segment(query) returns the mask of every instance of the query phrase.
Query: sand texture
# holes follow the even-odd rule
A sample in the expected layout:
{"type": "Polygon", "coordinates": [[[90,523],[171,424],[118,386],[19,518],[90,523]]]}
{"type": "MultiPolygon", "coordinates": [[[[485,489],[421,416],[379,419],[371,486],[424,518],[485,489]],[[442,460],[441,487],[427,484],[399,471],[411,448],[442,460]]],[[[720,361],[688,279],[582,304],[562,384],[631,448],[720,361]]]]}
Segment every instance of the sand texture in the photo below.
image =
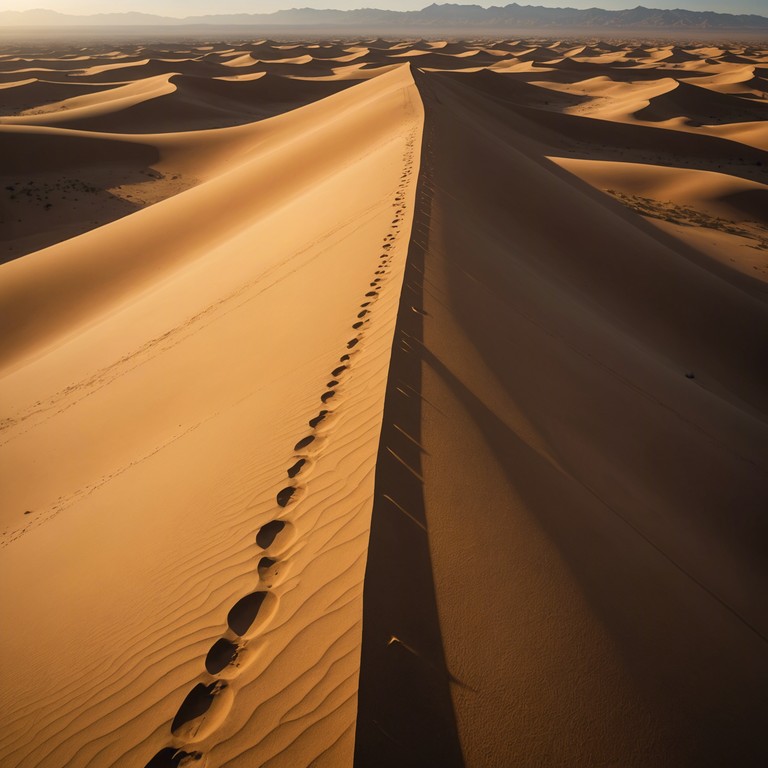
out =
{"type": "Polygon", "coordinates": [[[768,50],[755,46],[525,40],[484,42],[367,40],[6,48],[0,56],[0,520],[0,765],[16,768],[200,768],[612,766],[670,768],[768,765],[768,559],[768,50]]]}

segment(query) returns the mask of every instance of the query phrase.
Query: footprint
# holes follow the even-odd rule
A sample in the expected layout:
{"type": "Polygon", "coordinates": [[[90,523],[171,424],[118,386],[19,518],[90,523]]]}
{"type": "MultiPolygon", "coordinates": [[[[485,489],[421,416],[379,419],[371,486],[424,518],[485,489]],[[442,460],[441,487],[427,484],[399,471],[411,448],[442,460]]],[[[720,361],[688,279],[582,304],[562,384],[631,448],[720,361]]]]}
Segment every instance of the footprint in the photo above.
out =
{"type": "Polygon", "coordinates": [[[343,354],[339,359],[340,362],[346,362],[350,360],[351,359],[349,354],[343,354]]]}
{"type": "Polygon", "coordinates": [[[236,644],[231,641],[224,638],[219,638],[210,649],[206,657],[205,664],[206,669],[209,674],[214,675],[219,673],[236,660],[240,649],[236,644]]]}
{"type": "Polygon", "coordinates": [[[370,311],[366,310],[364,310],[359,313],[358,313],[357,317],[360,318],[364,317],[370,311]]]}
{"type": "Polygon", "coordinates": [[[258,573],[261,580],[267,588],[271,588],[285,566],[280,561],[267,557],[263,557],[258,564],[258,573]]]}
{"type": "MultiPolygon", "coordinates": [[[[321,410],[319,414],[315,417],[309,421],[309,427],[315,428],[325,419],[329,411],[325,410],[321,410]]],[[[342,366],[345,368],[347,366],[342,366]]]]}
{"type": "Polygon", "coordinates": [[[282,520],[272,520],[261,527],[256,536],[256,542],[259,547],[263,549],[267,549],[271,547],[281,533],[286,530],[288,524],[282,520]]]}
{"type": "Polygon", "coordinates": [[[310,435],[305,437],[298,441],[294,447],[294,451],[298,451],[302,450],[311,444],[315,439],[315,435],[310,435]]]}
{"type": "Polygon", "coordinates": [[[354,348],[359,342],[359,338],[352,338],[347,344],[347,348],[350,349],[354,348]]]}
{"type": "Polygon", "coordinates": [[[292,479],[299,473],[307,462],[307,459],[301,458],[287,470],[288,477],[292,479]]]}
{"type": "Polygon", "coordinates": [[[273,593],[261,590],[251,593],[240,599],[228,613],[227,622],[229,628],[240,637],[251,636],[269,620],[274,612],[277,602],[277,598],[273,593]]]}
{"type": "Polygon", "coordinates": [[[326,392],[321,396],[321,400],[323,403],[327,403],[330,399],[334,397],[336,393],[335,390],[330,390],[326,392]]]}
{"type": "Polygon", "coordinates": [[[171,731],[174,736],[191,741],[200,741],[212,733],[221,723],[231,707],[234,697],[226,682],[219,680],[209,684],[199,683],[190,691],[178,711],[171,726],[171,731]]]}
{"type": "Polygon", "coordinates": [[[196,752],[191,753],[171,747],[166,747],[158,752],[147,764],[145,768],[183,768],[201,760],[203,756],[202,753],[196,752]]]}
{"type": "Polygon", "coordinates": [[[366,297],[373,297],[378,296],[378,292],[376,291],[370,291],[365,294],[366,297]]]}
{"type": "Polygon", "coordinates": [[[286,507],[297,490],[297,488],[293,486],[289,486],[284,488],[276,494],[276,498],[277,502],[280,507],[286,507]]]}
{"type": "MultiPolygon", "coordinates": [[[[358,321],[352,325],[352,328],[356,330],[363,326],[365,322],[361,321],[358,321]]],[[[330,384],[327,386],[331,386],[330,384]]],[[[337,383],[339,382],[334,382],[337,383]]]]}
{"type": "Polygon", "coordinates": [[[196,684],[190,692],[185,698],[174,719],[170,730],[175,733],[184,725],[206,714],[213,702],[215,693],[218,689],[218,681],[207,685],[200,683],[196,684]]]}
{"type": "MultiPolygon", "coordinates": [[[[345,364],[334,369],[331,373],[332,376],[336,377],[340,375],[340,374],[348,368],[345,364]]],[[[359,318],[362,315],[358,315],[359,318]]],[[[363,314],[365,313],[360,313],[363,314]]]]}

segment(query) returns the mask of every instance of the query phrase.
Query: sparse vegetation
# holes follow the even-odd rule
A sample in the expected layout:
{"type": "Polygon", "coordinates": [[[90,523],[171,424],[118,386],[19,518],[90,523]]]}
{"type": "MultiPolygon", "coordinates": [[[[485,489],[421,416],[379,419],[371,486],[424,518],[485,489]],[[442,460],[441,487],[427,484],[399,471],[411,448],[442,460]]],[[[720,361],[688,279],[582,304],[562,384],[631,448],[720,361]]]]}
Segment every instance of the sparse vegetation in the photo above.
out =
{"type": "Polygon", "coordinates": [[[756,241],[753,247],[763,250],[768,250],[768,228],[758,222],[753,221],[735,222],[669,201],[665,202],[651,198],[635,195],[631,195],[613,190],[606,191],[628,207],[642,215],[685,226],[710,228],[756,241]]]}

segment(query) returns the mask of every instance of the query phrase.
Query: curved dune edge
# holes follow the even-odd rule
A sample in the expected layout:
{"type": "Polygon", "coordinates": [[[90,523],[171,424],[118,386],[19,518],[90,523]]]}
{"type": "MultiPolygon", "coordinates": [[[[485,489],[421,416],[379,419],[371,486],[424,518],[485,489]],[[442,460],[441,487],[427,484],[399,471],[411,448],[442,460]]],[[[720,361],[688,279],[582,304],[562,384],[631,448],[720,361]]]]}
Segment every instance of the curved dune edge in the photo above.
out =
{"type": "MultiPolygon", "coordinates": [[[[15,490],[4,501],[2,579],[19,587],[3,597],[4,610],[28,630],[9,638],[3,652],[0,753],[5,764],[132,766],[178,764],[177,749],[215,764],[344,765],[352,760],[361,623],[362,584],[384,389],[410,228],[422,122],[420,99],[406,66],[319,105],[312,115],[286,115],[281,133],[291,148],[281,155],[280,143],[216,180],[128,218],[162,217],[149,225],[164,248],[198,221],[201,229],[225,225],[227,235],[190,249],[201,232],[189,233],[182,256],[141,276],[120,279],[120,253],[135,257],[137,244],[117,224],[97,229],[95,251],[110,245],[114,261],[104,283],[78,284],[77,306],[90,314],[75,318],[58,304],[55,344],[47,331],[30,341],[36,351],[4,369],[1,399],[21,406],[2,432],[2,488],[15,490]],[[254,177],[270,184],[269,206],[264,210],[249,196],[254,177]],[[47,467],[42,475],[26,461],[36,451],[47,467]],[[210,206],[219,195],[230,210],[227,218],[210,206]],[[44,632],[41,619],[58,629],[44,632]]],[[[30,290],[45,292],[44,252],[18,262],[30,290]]],[[[61,265],[87,256],[87,235],[75,255],[66,242],[49,250],[61,265]]]]}

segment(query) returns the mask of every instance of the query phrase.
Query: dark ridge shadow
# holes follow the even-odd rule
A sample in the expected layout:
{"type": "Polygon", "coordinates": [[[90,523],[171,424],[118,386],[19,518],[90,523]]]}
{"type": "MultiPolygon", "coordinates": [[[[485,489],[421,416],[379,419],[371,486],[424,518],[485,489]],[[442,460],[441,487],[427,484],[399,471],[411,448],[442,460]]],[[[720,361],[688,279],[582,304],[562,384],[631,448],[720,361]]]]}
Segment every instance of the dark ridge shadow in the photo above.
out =
{"type": "MultiPolygon", "coordinates": [[[[432,269],[440,257],[446,292],[441,298],[494,378],[535,428],[550,439],[555,463],[531,446],[503,420],[506,415],[478,381],[447,354],[445,362],[426,349],[419,355],[430,377],[450,391],[494,450],[495,461],[549,540],[556,546],[577,586],[610,636],[640,699],[648,702],[678,753],[647,758],[636,747],[657,749],[642,735],[643,721],[627,720],[630,736],[613,765],[765,766],[767,746],[763,735],[767,712],[764,694],[768,673],[762,598],[765,572],[757,543],[765,540],[765,484],[745,473],[724,478],[721,489],[713,482],[697,497],[699,483],[706,483],[706,449],[680,439],[689,450],[676,452],[675,458],[703,457],[699,465],[680,463],[665,477],[661,460],[654,466],[636,461],[633,445],[653,445],[655,455],[662,455],[670,438],[651,421],[635,430],[632,410],[613,406],[592,378],[583,403],[568,406],[590,413],[589,428],[595,436],[604,424],[620,418],[627,438],[603,443],[605,454],[626,452],[622,466],[630,467],[636,488],[654,487],[656,502],[689,517],[685,539],[666,533],[664,525],[652,527],[653,508],[613,489],[598,472],[576,460],[579,449],[566,446],[553,422],[562,388],[541,404],[536,389],[557,378],[575,392],[584,386],[574,371],[547,366],[549,352],[527,367],[518,341],[528,335],[527,317],[540,322],[549,315],[547,298],[518,314],[520,300],[503,246],[495,252],[493,238],[482,235],[502,226],[511,209],[506,200],[494,201],[482,191],[487,167],[522,184],[525,163],[504,169],[500,154],[485,153],[494,124],[482,118],[477,97],[469,102],[480,129],[451,132],[463,113],[433,114],[441,129],[440,157],[446,158],[459,146],[469,160],[454,177],[447,162],[440,167],[433,221],[441,245],[426,255],[432,269]],[[720,547],[755,565],[747,578],[730,578],[728,558],[718,561],[720,547]],[[447,192],[459,184],[481,214],[458,216],[447,192]],[[723,505],[700,503],[706,493],[723,495],[723,505]],[[707,545],[710,530],[717,530],[718,547],[707,545]],[[688,474],[689,486],[678,490],[677,481],[688,474]]],[[[671,338],[676,334],[689,346],[702,335],[718,354],[701,356],[702,365],[732,357],[744,373],[733,377],[733,391],[745,391],[743,376],[756,377],[759,355],[737,349],[740,333],[728,331],[724,341],[696,324],[688,334],[684,320],[655,300],[654,315],[670,317],[661,332],[627,319],[637,281],[631,273],[632,260],[623,256],[615,277],[605,284],[589,283],[600,269],[569,272],[566,262],[558,263],[558,274],[589,296],[618,298],[623,306],[610,310],[613,323],[626,323],[636,338],[649,338],[648,345],[674,360],[671,338]]],[[[765,307],[686,269],[672,300],[689,308],[698,301],[721,307],[720,329],[738,317],[755,318],[744,324],[754,338],[765,307]]],[[[670,245],[668,255],[652,259],[653,243],[643,248],[643,270],[660,276],[676,252],[695,262],[697,256],[670,245]]],[[[538,724],[530,741],[538,750],[544,729],[551,728],[550,745],[567,733],[567,718],[554,711],[550,720],[538,724]]],[[[572,202],[595,194],[579,182],[573,186],[572,202]]],[[[431,75],[416,82],[436,89],[446,78],[431,75]]],[[[563,748],[576,754],[582,743],[569,737],[563,748]]],[[[620,746],[624,734],[605,731],[607,739],[620,746]]],[[[523,256],[530,265],[543,256],[543,250],[523,256]]],[[[550,763],[536,755],[521,765],[550,763]]],[[[531,216],[522,200],[515,215],[531,216]]],[[[575,756],[572,765],[598,764],[575,756]]],[[[441,85],[439,94],[447,104],[451,94],[441,85]]],[[[501,115],[499,125],[506,130],[511,123],[501,115]]],[[[633,245],[615,238],[627,253],[633,245]]],[[[589,348],[599,360],[599,343],[589,348]]],[[[710,410],[715,424],[720,406],[710,410]]]]}
{"type": "MultiPolygon", "coordinates": [[[[457,768],[464,765],[454,714],[436,604],[422,487],[419,442],[421,418],[421,359],[419,354],[423,317],[409,310],[414,302],[421,302],[424,246],[420,243],[429,231],[430,199],[420,178],[414,222],[397,319],[384,408],[383,423],[376,465],[375,492],[363,598],[363,633],[354,765],[360,768],[419,767],[457,768]],[[407,347],[402,344],[404,337],[411,341],[407,347]]],[[[428,148],[422,148],[422,173],[426,173],[428,148]]]]}

